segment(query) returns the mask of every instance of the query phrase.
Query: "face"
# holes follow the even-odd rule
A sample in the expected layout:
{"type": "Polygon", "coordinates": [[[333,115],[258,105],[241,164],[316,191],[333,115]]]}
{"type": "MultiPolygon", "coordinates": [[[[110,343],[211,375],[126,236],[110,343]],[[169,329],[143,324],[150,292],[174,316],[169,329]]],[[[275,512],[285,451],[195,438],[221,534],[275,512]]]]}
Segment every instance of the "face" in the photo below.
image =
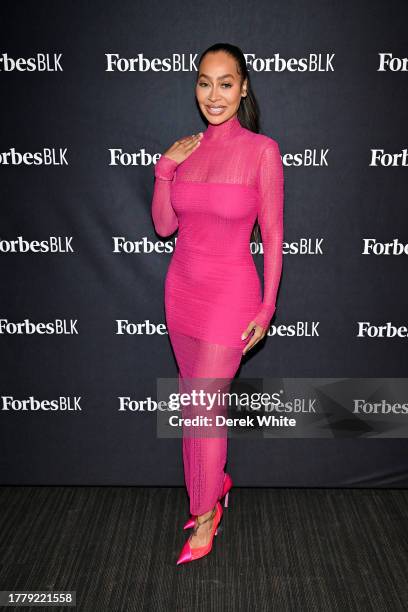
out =
{"type": "Polygon", "coordinates": [[[220,124],[227,120],[237,113],[241,100],[241,96],[246,96],[247,90],[247,80],[245,79],[241,87],[241,75],[238,73],[236,60],[231,56],[223,51],[207,53],[200,64],[196,86],[196,97],[202,112],[210,124],[220,124]]]}

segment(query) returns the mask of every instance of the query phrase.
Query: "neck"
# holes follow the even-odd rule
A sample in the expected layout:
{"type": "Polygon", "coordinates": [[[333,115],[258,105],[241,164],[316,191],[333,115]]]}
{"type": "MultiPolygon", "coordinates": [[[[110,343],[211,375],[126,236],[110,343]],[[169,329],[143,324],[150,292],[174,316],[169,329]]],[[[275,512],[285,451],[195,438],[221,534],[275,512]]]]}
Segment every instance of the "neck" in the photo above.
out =
{"type": "Polygon", "coordinates": [[[232,138],[240,133],[243,128],[240,123],[236,114],[227,120],[219,124],[208,124],[207,128],[204,132],[203,136],[209,141],[214,141],[220,142],[232,138]]]}

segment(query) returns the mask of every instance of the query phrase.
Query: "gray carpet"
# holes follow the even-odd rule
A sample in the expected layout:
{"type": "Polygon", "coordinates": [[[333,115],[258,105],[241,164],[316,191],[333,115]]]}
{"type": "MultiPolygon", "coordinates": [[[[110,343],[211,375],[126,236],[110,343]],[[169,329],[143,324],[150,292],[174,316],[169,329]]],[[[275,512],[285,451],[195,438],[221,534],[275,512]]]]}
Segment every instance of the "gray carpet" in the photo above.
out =
{"type": "MultiPolygon", "coordinates": [[[[230,507],[225,511],[221,531],[209,556],[189,564],[176,566],[176,560],[187,535],[181,527],[188,514],[187,497],[183,488],[84,487],[5,487],[0,487],[0,590],[76,590],[77,610],[85,612],[157,610],[182,611],[349,611],[408,611],[408,491],[400,489],[266,489],[234,488],[230,495],[230,507]]],[[[24,610],[75,610],[61,606],[49,608],[32,607],[13,608],[24,610]]]]}

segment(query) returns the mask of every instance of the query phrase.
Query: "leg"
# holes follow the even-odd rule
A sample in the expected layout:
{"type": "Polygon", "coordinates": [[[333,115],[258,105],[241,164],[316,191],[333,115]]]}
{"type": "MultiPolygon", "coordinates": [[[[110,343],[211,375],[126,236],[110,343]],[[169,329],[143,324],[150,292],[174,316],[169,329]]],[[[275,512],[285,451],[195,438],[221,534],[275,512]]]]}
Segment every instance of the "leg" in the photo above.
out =
{"type": "MultiPolygon", "coordinates": [[[[190,500],[190,514],[202,516],[212,510],[222,491],[225,465],[227,456],[227,427],[217,427],[215,423],[212,427],[205,426],[183,427],[183,457],[185,481],[190,500]]],[[[199,390],[208,393],[225,392],[229,391],[229,384],[238,369],[242,356],[242,349],[209,343],[199,339],[172,332],[171,338],[179,368],[180,392],[199,390]]],[[[182,416],[187,418],[202,415],[213,419],[213,424],[217,415],[226,415],[226,407],[220,403],[216,402],[208,411],[206,403],[195,406],[189,406],[184,409],[182,416]]]]}

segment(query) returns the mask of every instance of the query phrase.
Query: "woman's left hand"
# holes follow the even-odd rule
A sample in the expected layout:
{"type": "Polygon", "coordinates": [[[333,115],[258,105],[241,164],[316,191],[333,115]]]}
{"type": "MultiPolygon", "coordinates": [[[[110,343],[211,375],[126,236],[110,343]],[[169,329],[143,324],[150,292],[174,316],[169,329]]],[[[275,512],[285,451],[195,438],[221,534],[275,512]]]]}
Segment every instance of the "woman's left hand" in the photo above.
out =
{"type": "Polygon", "coordinates": [[[246,339],[253,328],[254,332],[250,340],[246,345],[243,351],[244,355],[254,346],[261,340],[266,336],[267,329],[259,325],[255,321],[251,321],[241,337],[242,340],[246,339]]]}

